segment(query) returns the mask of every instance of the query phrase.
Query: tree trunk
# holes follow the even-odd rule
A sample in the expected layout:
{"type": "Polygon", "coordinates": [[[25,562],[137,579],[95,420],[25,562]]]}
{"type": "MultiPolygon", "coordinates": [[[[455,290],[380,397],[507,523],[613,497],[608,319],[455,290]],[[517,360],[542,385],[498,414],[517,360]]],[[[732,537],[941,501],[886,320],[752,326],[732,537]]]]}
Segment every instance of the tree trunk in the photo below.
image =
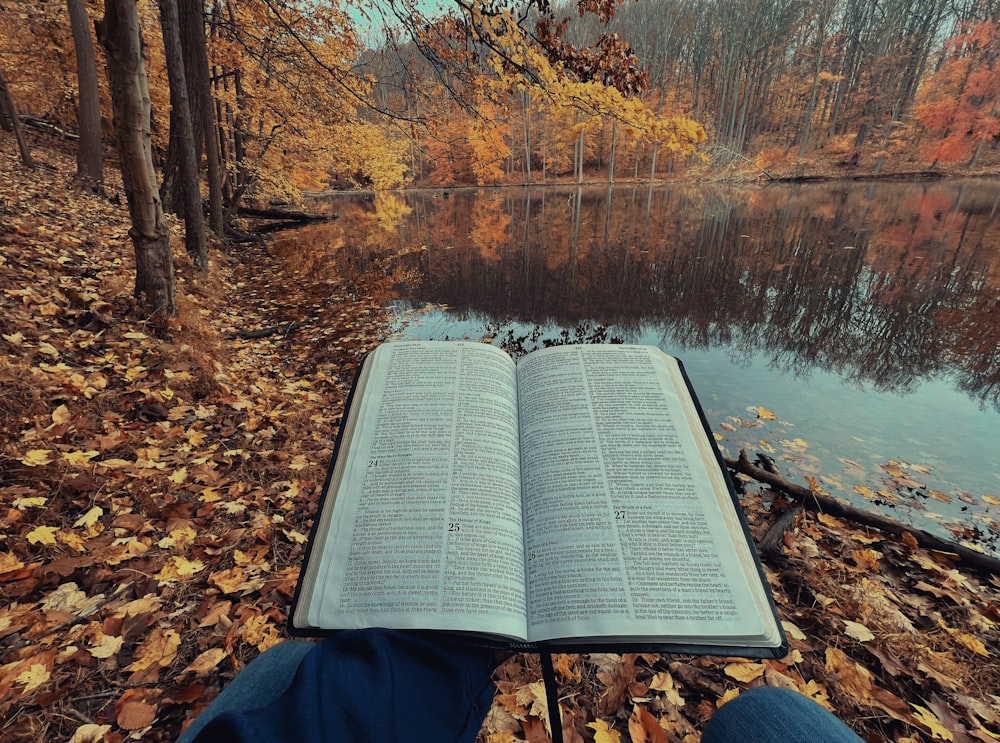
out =
{"type": "Polygon", "coordinates": [[[200,183],[196,149],[180,35],[176,0],[159,0],[161,23],[170,91],[172,113],[171,118],[171,139],[175,142],[178,159],[180,192],[183,198],[183,212],[185,223],[185,247],[200,268],[207,267],[207,248],[200,192],[200,183]],[[174,138],[174,125],[177,130],[174,138]]]}
{"type": "Polygon", "coordinates": [[[22,162],[27,167],[32,168],[35,164],[24,138],[18,112],[2,70],[0,70],[0,110],[14,132],[22,162]]]}
{"type": "Polygon", "coordinates": [[[83,0],[67,0],[67,4],[74,44],[77,65],[78,91],[77,117],[79,136],[77,147],[77,179],[95,192],[103,193],[102,131],[100,115],[100,96],[94,48],[90,32],[90,23],[83,0]]]}
{"type": "Polygon", "coordinates": [[[180,30],[189,99],[194,129],[196,160],[200,162],[201,147],[204,143],[208,173],[210,226],[216,234],[221,235],[223,231],[222,171],[214,102],[211,93],[205,28],[203,11],[204,5],[202,0],[178,0],[180,30]]]}
{"type": "Polygon", "coordinates": [[[104,18],[97,26],[99,40],[105,50],[114,111],[114,123],[123,179],[132,225],[129,233],[134,245],[136,260],[136,278],[135,295],[141,307],[152,316],[170,317],[176,313],[175,278],[169,235],[160,200],[152,156],[151,135],[151,104],[144,62],[139,20],[135,0],[106,0],[104,18]]]}

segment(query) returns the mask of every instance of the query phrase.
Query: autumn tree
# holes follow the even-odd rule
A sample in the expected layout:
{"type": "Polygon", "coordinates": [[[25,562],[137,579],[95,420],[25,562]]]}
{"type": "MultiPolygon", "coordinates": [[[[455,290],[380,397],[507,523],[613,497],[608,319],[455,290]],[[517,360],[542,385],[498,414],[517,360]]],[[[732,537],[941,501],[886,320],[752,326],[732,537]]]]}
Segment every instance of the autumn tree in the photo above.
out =
{"type": "Polygon", "coordinates": [[[76,59],[78,85],[77,104],[77,123],[79,138],[77,149],[77,179],[96,191],[103,191],[103,149],[100,110],[100,94],[94,46],[91,37],[91,24],[83,0],[67,0],[67,5],[76,59]]]}
{"type": "Polygon", "coordinates": [[[151,105],[138,12],[135,0],[106,0],[104,17],[98,25],[98,36],[106,55],[114,112],[114,122],[124,187],[132,224],[129,233],[134,245],[136,262],[136,278],[135,295],[141,307],[154,316],[171,316],[176,312],[175,291],[175,277],[169,231],[165,221],[152,157],[151,134],[151,105]]]}
{"type": "Polygon", "coordinates": [[[923,88],[915,111],[919,120],[936,138],[923,146],[922,151],[927,160],[933,164],[954,162],[966,158],[970,167],[975,165],[986,142],[995,141],[1000,134],[1000,39],[996,22],[980,21],[967,24],[946,42],[944,59],[923,88]]]}

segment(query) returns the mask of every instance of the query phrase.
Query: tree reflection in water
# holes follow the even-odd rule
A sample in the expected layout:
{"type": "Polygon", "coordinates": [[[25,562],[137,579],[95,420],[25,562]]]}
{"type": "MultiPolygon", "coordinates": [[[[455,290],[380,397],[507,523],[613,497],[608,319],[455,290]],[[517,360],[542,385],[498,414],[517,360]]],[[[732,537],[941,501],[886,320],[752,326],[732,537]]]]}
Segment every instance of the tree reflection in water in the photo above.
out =
{"type": "MultiPolygon", "coordinates": [[[[317,281],[384,271],[387,259],[405,280],[396,288],[404,303],[446,305],[449,319],[477,319],[480,332],[529,345],[532,326],[558,327],[573,341],[579,327],[585,340],[656,338],[673,352],[720,350],[736,364],[761,363],[799,377],[826,371],[852,384],[904,395],[926,381],[946,382],[991,411],[1000,409],[1000,180],[926,183],[832,183],[740,189],[715,186],[607,187],[453,191],[447,200],[432,192],[378,195],[374,198],[334,197],[329,201],[339,220],[295,231],[276,246],[298,273],[317,281]]],[[[993,477],[983,492],[1000,490],[993,477]]]]}

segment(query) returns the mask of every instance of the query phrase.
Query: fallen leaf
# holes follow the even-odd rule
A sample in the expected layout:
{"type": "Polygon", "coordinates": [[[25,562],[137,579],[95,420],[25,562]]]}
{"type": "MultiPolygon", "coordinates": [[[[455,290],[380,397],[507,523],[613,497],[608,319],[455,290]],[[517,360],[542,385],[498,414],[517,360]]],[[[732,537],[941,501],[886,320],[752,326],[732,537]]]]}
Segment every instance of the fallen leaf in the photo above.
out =
{"type": "Polygon", "coordinates": [[[124,643],[124,638],[120,636],[102,634],[96,643],[89,649],[89,653],[95,658],[104,659],[110,658],[118,653],[124,643]]]}
{"type": "Polygon", "coordinates": [[[955,637],[966,647],[975,653],[988,658],[992,656],[982,641],[975,637],[968,634],[958,632],[955,637]]]}
{"type": "Polygon", "coordinates": [[[599,719],[591,723],[588,723],[587,726],[595,731],[594,738],[595,743],[620,743],[621,738],[621,734],[610,727],[606,721],[599,719]]]}
{"type": "Polygon", "coordinates": [[[23,693],[29,693],[49,680],[51,673],[48,667],[44,664],[32,664],[29,668],[21,673],[16,677],[15,682],[26,684],[23,693]]]}
{"type": "Polygon", "coordinates": [[[34,544],[52,545],[56,544],[55,535],[59,528],[50,526],[41,525],[27,533],[26,537],[29,543],[34,544]]]}
{"type": "Polygon", "coordinates": [[[633,710],[628,722],[629,731],[632,743],[668,743],[668,739],[665,731],[659,724],[655,717],[643,708],[637,705],[633,710]]]}
{"type": "Polygon", "coordinates": [[[867,642],[875,639],[875,635],[864,625],[850,620],[845,620],[845,634],[850,637],[861,642],[867,642]]]}
{"type": "Polygon", "coordinates": [[[116,718],[118,726],[126,730],[141,730],[150,726],[156,718],[156,707],[143,700],[130,700],[122,705],[116,718]]]}
{"type": "Polygon", "coordinates": [[[181,676],[188,673],[193,673],[200,676],[209,673],[215,669],[218,665],[228,654],[223,648],[212,648],[202,653],[190,664],[181,672],[181,676]]]}
{"type": "Polygon", "coordinates": [[[90,450],[92,451],[78,451],[64,452],[62,456],[64,460],[72,466],[77,467],[87,466],[91,459],[99,455],[98,451],[90,450]]]}
{"type": "Polygon", "coordinates": [[[73,525],[75,527],[90,527],[96,523],[104,513],[103,509],[99,506],[95,505],[75,521],[73,525]]]}
{"type": "Polygon", "coordinates": [[[952,732],[943,727],[937,717],[928,709],[920,705],[911,703],[911,707],[916,711],[916,717],[918,722],[930,733],[932,738],[942,740],[950,741],[955,740],[952,732]]]}
{"type": "Polygon", "coordinates": [[[77,728],[67,743],[103,743],[107,739],[106,734],[111,732],[112,726],[108,724],[102,725],[91,723],[86,723],[77,728]]]}
{"type": "Polygon", "coordinates": [[[35,449],[27,452],[19,461],[23,464],[31,467],[48,465],[52,462],[51,455],[53,450],[41,449],[35,449]]]}
{"type": "Polygon", "coordinates": [[[725,666],[724,671],[727,676],[743,683],[747,683],[760,677],[764,672],[764,666],[762,663],[748,662],[746,663],[730,663],[725,666]]]}

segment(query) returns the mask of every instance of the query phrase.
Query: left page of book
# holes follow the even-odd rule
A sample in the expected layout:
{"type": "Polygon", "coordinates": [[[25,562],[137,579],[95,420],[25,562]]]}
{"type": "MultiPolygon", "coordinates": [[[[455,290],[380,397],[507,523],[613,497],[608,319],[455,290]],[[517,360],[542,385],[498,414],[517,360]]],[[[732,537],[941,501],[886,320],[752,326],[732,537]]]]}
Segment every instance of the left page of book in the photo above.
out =
{"type": "Polygon", "coordinates": [[[514,363],[503,351],[478,342],[387,342],[367,357],[346,421],[305,573],[293,624],[300,628],[339,629],[381,627],[464,630],[522,638],[526,634],[524,574],[514,363]]]}

